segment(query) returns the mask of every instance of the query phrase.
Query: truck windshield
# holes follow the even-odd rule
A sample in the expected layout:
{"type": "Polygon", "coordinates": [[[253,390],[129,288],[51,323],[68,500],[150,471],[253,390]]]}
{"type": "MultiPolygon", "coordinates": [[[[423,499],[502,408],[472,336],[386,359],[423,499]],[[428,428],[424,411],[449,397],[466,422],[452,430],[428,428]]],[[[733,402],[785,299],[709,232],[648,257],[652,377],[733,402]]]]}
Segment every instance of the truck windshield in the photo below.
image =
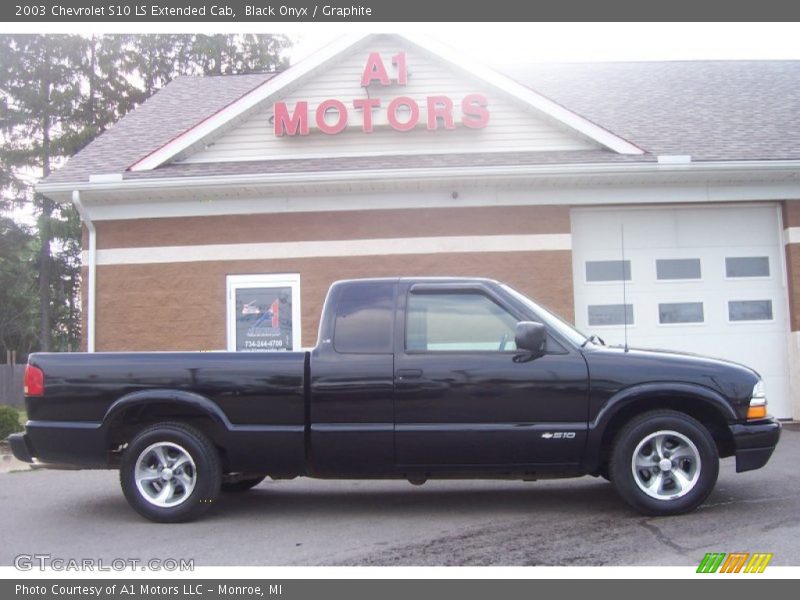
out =
{"type": "Polygon", "coordinates": [[[587,340],[587,336],[582,333],[562,318],[546,309],[518,291],[505,284],[500,285],[515,298],[532,310],[536,316],[542,323],[556,331],[562,336],[569,340],[577,346],[583,345],[587,340]]]}

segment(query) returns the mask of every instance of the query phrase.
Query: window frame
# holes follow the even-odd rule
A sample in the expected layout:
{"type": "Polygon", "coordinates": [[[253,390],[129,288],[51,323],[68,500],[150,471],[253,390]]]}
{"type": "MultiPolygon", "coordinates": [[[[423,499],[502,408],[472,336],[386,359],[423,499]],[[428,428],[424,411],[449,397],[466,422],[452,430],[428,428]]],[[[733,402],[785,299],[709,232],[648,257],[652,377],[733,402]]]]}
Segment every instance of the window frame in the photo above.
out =
{"type": "Polygon", "coordinates": [[[655,282],[659,284],[693,283],[702,282],[705,280],[703,273],[703,261],[701,257],[678,257],[668,258],[654,258],[654,266],[655,282]],[[673,261],[676,260],[694,260],[698,261],[700,268],[700,278],[684,278],[662,279],[658,278],[658,261],[673,261]]]}
{"type": "Polygon", "coordinates": [[[745,298],[730,298],[725,301],[725,308],[726,320],[729,325],[739,325],[758,324],[773,323],[776,321],[775,310],[775,301],[773,297],[765,298],[764,296],[755,298],[751,297],[745,298]],[[770,302],[771,318],[766,319],[731,320],[730,316],[730,302],[770,302]]]}
{"type": "Polygon", "coordinates": [[[771,255],[761,256],[723,256],[723,266],[724,280],[733,282],[740,281],[765,281],[773,279],[773,268],[771,255]],[[727,263],[728,259],[736,259],[738,258],[766,258],[769,274],[767,275],[739,276],[729,276],[728,274],[727,263]]]}
{"type": "Polygon", "coordinates": [[[616,258],[611,259],[585,259],[583,262],[582,277],[583,275],[583,283],[587,285],[596,285],[600,286],[607,285],[621,285],[624,281],[627,286],[633,284],[634,278],[634,271],[633,260],[629,258],[622,259],[616,258]],[[588,279],[587,267],[588,263],[597,263],[600,262],[623,262],[628,263],[629,279],[599,280],[595,281],[588,279]]]}
{"type": "Polygon", "coordinates": [[[636,304],[631,302],[622,303],[617,302],[615,303],[606,303],[600,304],[596,303],[590,304],[586,304],[586,319],[587,327],[590,327],[593,332],[596,329],[627,328],[632,329],[636,328],[638,322],[637,317],[636,304]],[[632,320],[626,324],[624,321],[620,323],[616,324],[594,325],[590,323],[589,308],[592,306],[631,306],[631,316],[632,320]]]}
{"type": "Polygon", "coordinates": [[[681,300],[675,301],[656,302],[656,319],[658,327],[672,328],[677,327],[689,327],[706,326],[708,322],[707,314],[705,308],[706,302],[701,300],[681,300]],[[703,320],[701,321],[680,322],[674,323],[662,323],[660,317],[660,306],[663,304],[700,304],[702,308],[703,320]]]}
{"type": "MultiPolygon", "coordinates": [[[[290,351],[294,352],[302,350],[301,294],[299,273],[282,273],[280,274],[253,274],[239,275],[235,274],[226,276],[226,351],[231,352],[237,352],[236,347],[236,292],[241,289],[281,287],[290,287],[292,296],[292,309],[291,313],[292,331],[292,350],[273,350],[277,351],[290,351]]],[[[262,352],[269,352],[272,350],[265,350],[262,352]]]]}
{"type": "Polygon", "coordinates": [[[389,327],[389,345],[387,350],[383,351],[375,351],[373,350],[365,351],[343,350],[336,347],[337,336],[336,332],[340,314],[343,293],[347,288],[339,290],[336,301],[336,309],[333,315],[331,327],[330,344],[331,348],[336,354],[345,355],[382,355],[393,354],[396,346],[395,341],[395,321],[397,309],[397,282],[392,280],[382,281],[367,282],[365,285],[373,284],[378,285],[384,284],[393,288],[391,294],[391,301],[392,307],[390,312],[389,327]]]}
{"type": "MultiPolygon", "coordinates": [[[[408,324],[410,312],[410,300],[413,295],[460,295],[465,294],[480,295],[492,302],[515,319],[517,323],[528,319],[506,303],[495,293],[488,288],[480,285],[424,284],[411,285],[405,293],[404,313],[402,321],[402,350],[404,354],[411,355],[431,354],[436,355],[462,354],[471,355],[509,355],[518,354],[522,351],[516,348],[505,350],[490,350],[478,349],[474,350],[458,349],[447,350],[409,349],[408,344],[408,324]]],[[[555,354],[564,352],[552,352],[548,350],[545,354],[555,354]]],[[[553,338],[548,330],[548,338],[553,338]]],[[[553,341],[560,344],[558,340],[553,341]]]]}

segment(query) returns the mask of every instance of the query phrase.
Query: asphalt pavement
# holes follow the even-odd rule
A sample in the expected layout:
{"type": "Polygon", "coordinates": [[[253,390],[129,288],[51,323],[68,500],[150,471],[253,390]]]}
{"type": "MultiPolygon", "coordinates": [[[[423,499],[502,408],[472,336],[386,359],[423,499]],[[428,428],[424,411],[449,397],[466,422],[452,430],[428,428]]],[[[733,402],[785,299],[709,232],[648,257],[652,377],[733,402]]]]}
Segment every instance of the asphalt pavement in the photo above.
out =
{"type": "Polygon", "coordinates": [[[483,481],[430,481],[420,488],[401,481],[325,481],[315,480],[267,481],[243,495],[225,495],[202,520],[188,524],[168,525],[149,523],[130,509],[122,496],[115,471],[68,471],[22,470],[0,474],[0,512],[3,521],[0,565],[12,565],[19,554],[44,554],[63,559],[194,559],[196,566],[267,565],[697,565],[706,552],[773,552],[772,565],[800,565],[800,430],[795,424],[784,428],[782,439],[771,461],[761,470],[736,475],[733,458],[722,461],[718,485],[705,504],[689,515],[664,518],[645,518],[625,506],[607,481],[591,477],[533,482],[483,481]]]}

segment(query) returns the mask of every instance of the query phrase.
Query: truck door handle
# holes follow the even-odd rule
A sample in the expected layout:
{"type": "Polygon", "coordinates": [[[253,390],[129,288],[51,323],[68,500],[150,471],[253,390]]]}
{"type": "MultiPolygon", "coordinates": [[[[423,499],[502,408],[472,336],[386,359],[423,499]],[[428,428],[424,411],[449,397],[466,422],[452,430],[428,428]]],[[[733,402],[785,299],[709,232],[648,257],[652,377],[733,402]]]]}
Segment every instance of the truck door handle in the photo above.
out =
{"type": "Polygon", "coordinates": [[[397,378],[398,380],[419,379],[422,375],[422,369],[401,369],[396,372],[397,378]]]}

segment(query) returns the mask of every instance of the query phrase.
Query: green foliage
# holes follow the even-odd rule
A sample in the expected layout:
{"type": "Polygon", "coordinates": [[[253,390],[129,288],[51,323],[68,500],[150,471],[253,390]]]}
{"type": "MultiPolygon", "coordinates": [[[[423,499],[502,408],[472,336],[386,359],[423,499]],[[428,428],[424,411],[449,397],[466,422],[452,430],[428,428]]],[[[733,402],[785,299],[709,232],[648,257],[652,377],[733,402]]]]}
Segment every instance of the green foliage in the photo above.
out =
{"type": "Polygon", "coordinates": [[[38,302],[36,278],[36,241],[29,229],[5,217],[0,217],[0,350],[13,349],[23,356],[35,349],[36,345],[38,302]]]}
{"type": "Polygon", "coordinates": [[[14,207],[36,219],[30,228],[2,217],[0,259],[0,361],[8,350],[15,350],[21,362],[30,351],[77,349],[80,344],[80,222],[72,206],[57,205],[34,191],[35,182],[43,178],[177,75],[231,74],[284,69],[289,64],[282,55],[292,42],[283,35],[229,34],[212,35],[174,34],[142,35],[121,34],[97,36],[73,35],[0,35],[0,216],[14,207]]]}
{"type": "Polygon", "coordinates": [[[9,406],[0,406],[0,440],[5,440],[10,434],[22,431],[23,427],[20,423],[18,411],[14,408],[9,406]]]}

